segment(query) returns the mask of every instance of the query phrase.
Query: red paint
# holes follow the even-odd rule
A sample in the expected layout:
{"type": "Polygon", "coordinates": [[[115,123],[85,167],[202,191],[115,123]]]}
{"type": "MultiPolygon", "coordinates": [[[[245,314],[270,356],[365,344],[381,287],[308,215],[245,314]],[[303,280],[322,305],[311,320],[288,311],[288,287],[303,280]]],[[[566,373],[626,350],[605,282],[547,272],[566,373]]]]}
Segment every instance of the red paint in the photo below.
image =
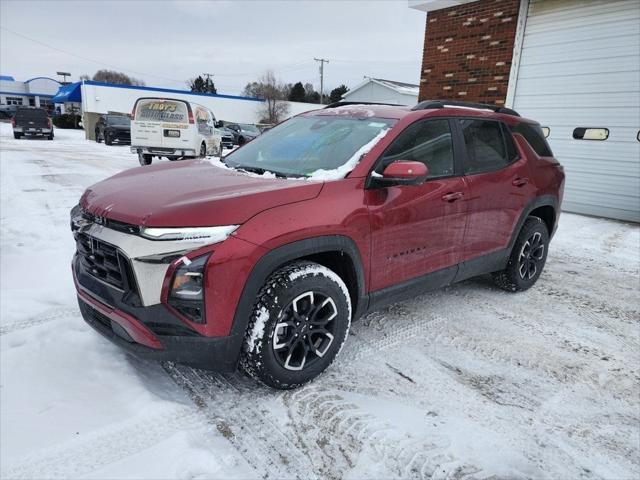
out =
{"type": "MultiPolygon", "coordinates": [[[[81,199],[82,206],[92,213],[132,224],[162,227],[241,225],[231,237],[223,242],[188,254],[191,258],[212,251],[205,273],[205,306],[207,323],[202,325],[182,320],[205,336],[217,337],[229,334],[241,294],[252,270],[261,257],[271,250],[295,241],[326,235],[341,235],[351,238],[358,249],[364,274],[365,292],[372,292],[506,247],[525,205],[540,195],[552,195],[561,203],[565,175],[555,159],[538,157],[521,135],[513,135],[521,159],[499,171],[431,180],[416,186],[394,186],[372,189],[365,188],[368,177],[380,155],[407,126],[418,120],[433,117],[474,117],[500,120],[509,125],[530,120],[482,110],[452,108],[414,111],[401,107],[353,107],[353,116],[363,115],[363,109],[379,117],[399,119],[391,131],[368,153],[345,179],[323,182],[259,178],[218,168],[206,161],[172,162],[128,170],[90,187],[81,199]]],[[[104,313],[135,334],[144,345],[157,344],[157,339],[134,319],[117,312],[104,313]]],[[[175,268],[173,264],[166,275],[161,299],[167,308],[168,289],[175,268]]],[[[331,115],[332,109],[307,113],[303,115],[331,115]]],[[[427,170],[421,163],[414,168],[427,170]]]]}

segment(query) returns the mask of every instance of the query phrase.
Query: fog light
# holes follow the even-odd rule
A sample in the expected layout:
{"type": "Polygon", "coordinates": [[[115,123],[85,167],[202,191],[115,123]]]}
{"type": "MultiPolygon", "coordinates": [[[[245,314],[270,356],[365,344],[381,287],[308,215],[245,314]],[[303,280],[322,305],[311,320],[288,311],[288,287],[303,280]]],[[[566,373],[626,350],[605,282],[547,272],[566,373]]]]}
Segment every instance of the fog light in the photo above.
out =
{"type": "Polygon", "coordinates": [[[198,323],[205,323],[204,296],[204,276],[206,264],[210,255],[205,255],[191,261],[184,261],[175,271],[171,284],[168,301],[170,305],[191,321],[198,323]]]}

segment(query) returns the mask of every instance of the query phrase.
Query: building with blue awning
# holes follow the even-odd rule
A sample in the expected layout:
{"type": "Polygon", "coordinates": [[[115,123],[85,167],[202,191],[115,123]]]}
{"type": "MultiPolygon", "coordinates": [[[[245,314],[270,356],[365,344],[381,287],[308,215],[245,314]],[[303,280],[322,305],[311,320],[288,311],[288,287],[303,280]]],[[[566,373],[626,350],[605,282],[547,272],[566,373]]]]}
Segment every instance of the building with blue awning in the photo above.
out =
{"type": "Polygon", "coordinates": [[[52,102],[56,104],[73,103],[80,103],[82,98],[81,93],[81,82],[77,82],[66,85],[61,86],[58,91],[52,99],[52,102]]]}
{"type": "Polygon", "coordinates": [[[52,97],[57,93],[61,85],[57,80],[47,77],[36,77],[23,81],[15,80],[14,76],[6,75],[0,75],[0,105],[29,106],[53,109],[52,97]]]}

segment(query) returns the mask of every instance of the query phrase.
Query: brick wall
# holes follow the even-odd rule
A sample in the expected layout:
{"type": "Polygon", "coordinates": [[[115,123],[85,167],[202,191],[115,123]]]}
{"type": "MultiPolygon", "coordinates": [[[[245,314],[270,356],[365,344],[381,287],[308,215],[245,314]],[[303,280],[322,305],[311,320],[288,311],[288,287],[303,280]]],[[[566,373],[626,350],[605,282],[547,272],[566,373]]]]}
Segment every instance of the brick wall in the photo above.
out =
{"type": "Polygon", "coordinates": [[[453,99],[502,105],[505,101],[511,64],[520,0],[481,0],[454,7],[428,12],[427,16],[419,99],[453,99]]]}

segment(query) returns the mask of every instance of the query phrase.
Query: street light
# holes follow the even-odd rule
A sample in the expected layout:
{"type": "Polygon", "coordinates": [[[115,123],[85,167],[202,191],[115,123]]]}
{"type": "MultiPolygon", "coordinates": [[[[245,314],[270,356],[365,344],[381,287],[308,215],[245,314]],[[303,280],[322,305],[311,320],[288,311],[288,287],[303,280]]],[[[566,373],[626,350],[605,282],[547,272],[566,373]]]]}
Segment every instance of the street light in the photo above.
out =
{"type": "Polygon", "coordinates": [[[71,73],[67,72],[61,72],[60,71],[56,72],[58,76],[63,76],[63,80],[62,84],[65,85],[67,84],[66,77],[71,76],[71,73]]]}

